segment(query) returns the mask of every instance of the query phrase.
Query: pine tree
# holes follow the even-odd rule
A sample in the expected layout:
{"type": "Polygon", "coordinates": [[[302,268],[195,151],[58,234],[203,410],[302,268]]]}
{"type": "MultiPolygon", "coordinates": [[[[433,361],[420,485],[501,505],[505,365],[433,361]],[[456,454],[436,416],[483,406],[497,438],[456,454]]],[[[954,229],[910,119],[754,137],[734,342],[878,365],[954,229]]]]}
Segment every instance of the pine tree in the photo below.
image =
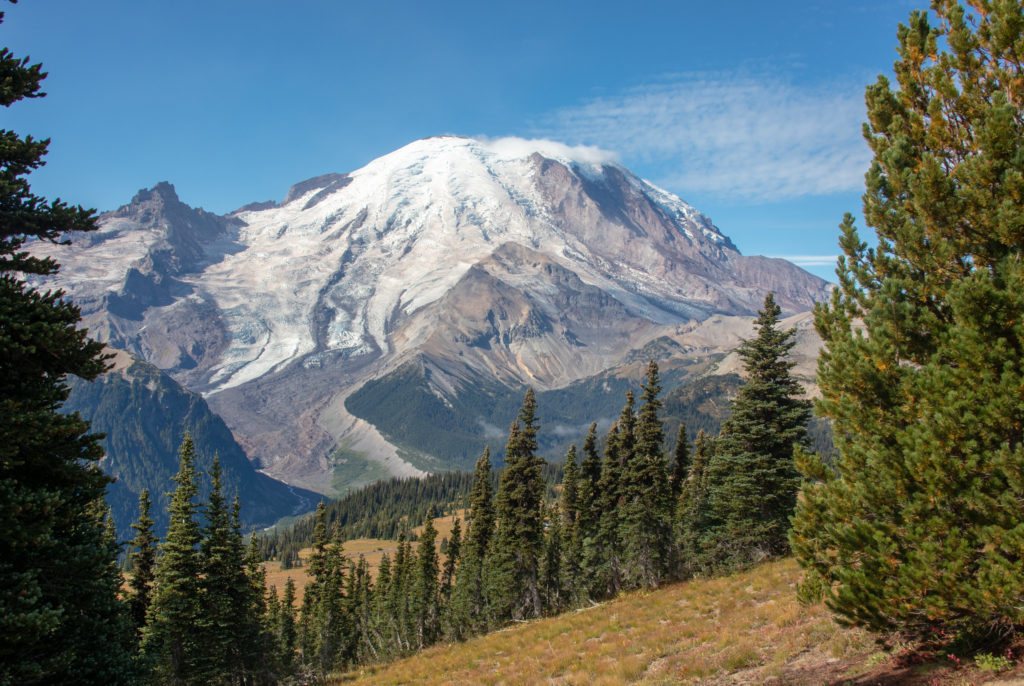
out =
{"type": "Polygon", "coordinates": [[[658,366],[652,359],[648,366],[642,399],[644,403],[637,417],[635,445],[623,469],[619,536],[623,546],[623,579],[627,587],[657,587],[669,572],[673,536],[672,517],[674,509],[663,450],[664,434],[658,411],[661,406],[658,396],[661,390],[658,366]]]}
{"type": "MultiPolygon", "coordinates": [[[[95,467],[102,455],[98,435],[88,435],[88,425],[77,414],[65,415],[57,411],[68,396],[67,375],[92,380],[107,368],[102,345],[88,339],[86,330],[76,329],[81,313],[57,291],[43,293],[26,285],[23,275],[53,275],[60,267],[55,261],[31,256],[23,247],[31,240],[57,242],[72,232],[95,230],[95,213],[32,195],[26,176],[41,166],[50,142],[0,129],[0,415],[0,543],[0,683],[122,683],[131,677],[130,648],[132,638],[126,606],[119,601],[117,580],[110,577],[109,567],[118,550],[107,537],[97,506],[110,479],[95,467]]],[[[43,70],[3,48],[0,52],[0,105],[6,108],[26,98],[42,97],[43,70]]]]}
{"type": "Polygon", "coordinates": [[[137,633],[141,633],[146,623],[146,618],[152,595],[154,580],[158,540],[154,532],[154,520],[150,517],[151,501],[148,489],[142,489],[139,500],[139,519],[132,527],[137,533],[132,541],[130,554],[132,573],[129,582],[131,616],[137,633]]]}
{"type": "MultiPolygon", "coordinates": [[[[622,494],[622,461],[620,457],[623,445],[630,445],[632,441],[622,441],[620,425],[616,423],[611,426],[605,444],[605,454],[597,489],[599,496],[594,507],[596,519],[593,535],[584,540],[583,577],[589,585],[589,597],[601,599],[614,596],[622,590],[621,543],[619,538],[620,508],[622,494]]],[[[619,420],[627,426],[632,426],[633,396],[630,391],[627,395],[627,403],[619,420]]]]}
{"type": "Polygon", "coordinates": [[[794,448],[805,443],[810,403],[800,397],[803,391],[790,372],[795,363],[788,361],[788,354],[795,343],[795,329],[784,331],[778,329],[780,310],[769,292],[755,322],[756,336],[743,342],[737,351],[743,361],[746,379],[732,405],[731,415],[723,425],[708,471],[709,506],[712,522],[704,541],[714,567],[727,568],[789,553],[787,537],[799,483],[793,458],[794,448]]]}
{"type": "Polygon", "coordinates": [[[179,451],[180,468],[174,479],[176,486],[168,509],[169,524],[166,538],[161,545],[155,572],[155,586],[143,635],[142,650],[152,664],[158,681],[182,684],[195,675],[201,661],[203,635],[200,629],[201,605],[199,544],[201,540],[200,527],[196,519],[198,508],[196,501],[199,487],[195,466],[196,457],[191,436],[186,433],[179,451]]]}
{"type": "Polygon", "coordinates": [[[495,508],[497,531],[492,539],[487,566],[487,604],[493,621],[499,625],[508,621],[539,617],[543,610],[539,576],[544,540],[542,509],[544,486],[541,474],[542,459],[536,456],[537,442],[536,403],[533,389],[528,389],[517,420],[512,426],[506,449],[506,466],[500,481],[495,508]]]}
{"type": "Polygon", "coordinates": [[[492,495],[490,453],[486,447],[484,453],[475,464],[474,482],[467,519],[467,532],[463,559],[456,569],[456,578],[453,594],[449,632],[455,638],[462,639],[486,630],[484,579],[484,561],[494,529],[494,507],[492,495]]]}
{"type": "Polygon", "coordinates": [[[810,455],[801,458],[807,482],[794,523],[792,546],[808,574],[804,592],[823,591],[828,604],[847,622],[917,638],[940,630],[952,635],[1005,635],[1024,624],[1024,576],[1020,572],[1024,535],[1020,504],[1024,499],[1024,411],[1020,390],[1024,385],[1024,202],[1024,131],[1020,60],[1024,7],[1020,1],[997,2],[938,0],[932,3],[936,24],[923,12],[912,13],[908,25],[899,27],[895,85],[883,77],[867,89],[868,122],[864,134],[875,156],[865,181],[864,217],[879,239],[873,250],[860,239],[849,214],[841,226],[838,286],[829,305],[817,308],[815,322],[825,347],[819,359],[820,413],[832,420],[838,453],[837,476],[810,455]]]}

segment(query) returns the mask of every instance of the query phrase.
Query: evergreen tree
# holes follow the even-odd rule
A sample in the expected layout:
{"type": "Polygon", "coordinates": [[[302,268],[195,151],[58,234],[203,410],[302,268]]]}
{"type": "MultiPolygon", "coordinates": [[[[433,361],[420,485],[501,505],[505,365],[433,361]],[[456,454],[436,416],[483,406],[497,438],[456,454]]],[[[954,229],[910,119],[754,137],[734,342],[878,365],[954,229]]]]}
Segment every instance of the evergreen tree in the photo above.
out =
{"type": "Polygon", "coordinates": [[[512,426],[506,449],[506,468],[502,474],[495,505],[497,531],[492,539],[487,568],[487,601],[490,614],[496,625],[513,620],[539,617],[543,611],[539,574],[544,542],[542,507],[544,485],[541,474],[542,459],[535,455],[537,426],[535,415],[536,405],[533,389],[528,389],[517,420],[512,426]]]}
{"type": "Polygon", "coordinates": [[[244,671],[242,653],[250,636],[246,635],[249,591],[249,583],[244,566],[244,554],[240,533],[232,524],[232,518],[222,491],[223,484],[219,457],[215,454],[211,469],[211,489],[205,512],[206,523],[201,536],[199,564],[200,568],[199,599],[200,612],[197,622],[201,637],[197,663],[190,675],[194,679],[218,683],[229,681],[232,675],[242,675],[244,671]]]}
{"type": "Polygon", "coordinates": [[[415,617],[415,638],[417,646],[422,649],[436,641],[439,631],[438,584],[439,567],[436,546],[437,531],[433,523],[434,512],[431,508],[428,512],[419,541],[417,559],[415,584],[413,590],[412,606],[415,617]]]}
{"type": "MultiPolygon", "coordinates": [[[[589,595],[593,598],[605,598],[613,596],[622,590],[621,561],[621,547],[619,538],[620,510],[620,501],[622,494],[622,466],[620,457],[621,445],[632,443],[622,441],[620,427],[618,423],[611,425],[605,444],[605,454],[597,489],[599,496],[595,506],[596,519],[593,535],[584,540],[584,578],[590,586],[589,595]]],[[[627,404],[620,418],[629,427],[632,423],[633,399],[632,393],[627,393],[627,404]]]]}
{"type": "Polygon", "coordinates": [[[486,630],[484,579],[484,561],[494,529],[494,505],[492,495],[490,453],[486,447],[484,453],[475,464],[474,482],[467,519],[467,533],[463,559],[456,569],[456,579],[453,594],[450,625],[449,631],[455,638],[462,639],[486,630]]]}
{"type": "MultiPolygon", "coordinates": [[[[60,267],[54,260],[35,258],[22,248],[33,239],[56,242],[72,232],[96,230],[94,212],[32,195],[26,176],[41,166],[50,142],[0,129],[0,415],[0,543],[0,683],[121,683],[130,678],[130,632],[126,606],[118,599],[118,579],[108,571],[118,548],[108,539],[97,506],[110,479],[94,466],[103,455],[96,435],[87,435],[88,425],[77,414],[63,415],[58,410],[69,395],[65,381],[68,374],[91,380],[107,369],[102,344],[89,340],[85,330],[76,329],[81,313],[57,291],[40,292],[26,285],[23,275],[53,275],[60,267]]],[[[0,48],[0,105],[6,108],[23,99],[41,97],[42,67],[0,48]]]]}
{"type": "Polygon", "coordinates": [[[196,457],[191,436],[186,433],[179,451],[180,468],[174,479],[176,486],[168,509],[169,521],[167,536],[161,545],[155,573],[155,586],[143,635],[142,650],[153,665],[157,680],[170,683],[185,683],[198,672],[202,654],[201,610],[200,563],[198,548],[201,540],[200,526],[196,520],[197,513],[198,477],[195,470],[196,457]]]}
{"type": "Polygon", "coordinates": [[[295,605],[295,583],[289,575],[286,581],[277,616],[278,620],[277,632],[280,658],[280,662],[284,674],[290,674],[293,669],[297,644],[296,610],[295,605]]]}
{"type": "Polygon", "coordinates": [[[560,571],[562,576],[560,586],[565,595],[565,604],[576,605],[586,596],[582,576],[583,552],[583,541],[581,529],[582,509],[580,498],[580,477],[577,465],[576,445],[571,445],[566,456],[562,492],[561,523],[561,558],[560,571]]]}
{"type": "Polygon", "coordinates": [[[708,496],[712,522],[704,541],[713,567],[726,568],[789,553],[787,537],[799,483],[793,458],[794,448],[805,443],[811,403],[801,398],[802,390],[790,372],[795,363],[788,361],[788,354],[794,344],[795,328],[784,332],[778,328],[780,309],[769,292],[755,322],[756,336],[743,342],[737,351],[743,361],[746,379],[732,405],[731,415],[723,425],[708,471],[708,496]]]}
{"type": "Polygon", "coordinates": [[[597,426],[596,422],[591,424],[583,445],[583,457],[580,468],[578,492],[579,525],[582,539],[592,535],[596,527],[596,523],[599,517],[599,484],[601,477],[601,457],[597,448],[596,430],[597,426]]]}
{"type": "Polygon", "coordinates": [[[876,249],[861,241],[849,214],[842,224],[838,285],[830,304],[817,308],[815,322],[825,347],[819,359],[820,413],[832,420],[838,453],[837,476],[810,455],[801,457],[807,482],[794,523],[792,546],[808,574],[804,592],[824,591],[827,602],[847,622],[915,637],[933,633],[1006,635],[1024,624],[1024,577],[1021,572],[1024,441],[1024,328],[1024,202],[1024,130],[1020,59],[1024,10],[1020,1],[970,1],[968,9],[953,0],[934,0],[935,23],[922,11],[899,27],[895,85],[883,77],[867,89],[868,122],[864,134],[875,156],[866,178],[864,217],[879,238],[876,249]]]}
{"type": "Polygon", "coordinates": [[[707,477],[707,470],[714,452],[714,443],[702,429],[697,436],[692,464],[684,481],[677,505],[676,523],[679,577],[686,578],[700,571],[710,571],[708,560],[700,546],[700,542],[708,528],[707,477]]]}
{"type": "Polygon", "coordinates": [[[461,557],[461,525],[460,520],[457,516],[454,520],[450,538],[445,550],[445,557],[439,593],[442,614],[450,607],[452,590],[455,579],[455,571],[461,557]]]}
{"type": "Polygon", "coordinates": [[[670,481],[671,491],[674,498],[679,499],[685,482],[689,473],[691,462],[689,451],[689,442],[687,437],[685,424],[681,423],[678,431],[670,481]]]}
{"type": "Polygon", "coordinates": [[[663,450],[664,434],[658,411],[661,406],[658,396],[661,390],[658,366],[652,359],[648,366],[642,399],[644,403],[637,418],[635,445],[624,466],[622,478],[623,498],[621,505],[619,536],[622,542],[624,583],[629,587],[657,587],[669,571],[673,535],[672,518],[674,509],[663,450]]]}
{"type": "Polygon", "coordinates": [[[540,589],[542,601],[542,611],[546,614],[556,614],[562,610],[564,605],[563,590],[563,571],[562,563],[564,539],[561,513],[556,505],[545,508],[547,526],[544,536],[544,547],[540,565],[540,589]]]}
{"type": "Polygon", "coordinates": [[[146,623],[146,618],[151,599],[154,581],[158,540],[154,532],[154,521],[150,515],[151,501],[148,489],[142,489],[139,500],[139,519],[132,527],[136,531],[136,535],[132,541],[130,557],[132,572],[129,582],[131,616],[137,633],[141,633],[146,623]]]}

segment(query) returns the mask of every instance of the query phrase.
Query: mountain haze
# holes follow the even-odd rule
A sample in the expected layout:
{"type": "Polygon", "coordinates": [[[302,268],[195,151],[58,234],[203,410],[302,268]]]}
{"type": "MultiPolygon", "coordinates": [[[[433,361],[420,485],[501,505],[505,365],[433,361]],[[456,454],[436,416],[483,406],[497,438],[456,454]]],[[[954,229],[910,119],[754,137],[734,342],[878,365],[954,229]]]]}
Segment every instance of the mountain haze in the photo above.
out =
{"type": "Polygon", "coordinates": [[[600,151],[548,142],[441,137],[417,141],[348,174],[327,174],[293,186],[282,202],[252,203],[224,217],[187,207],[166,182],[138,193],[131,203],[101,217],[100,232],[73,238],[74,246],[38,246],[65,265],[55,281],[78,303],[93,334],[152,363],[204,397],[225,420],[247,453],[267,472],[290,483],[330,492],[332,475],[342,466],[351,471],[369,463],[382,474],[415,474],[452,465],[450,460],[416,446],[398,422],[369,424],[347,401],[371,381],[384,408],[402,407],[403,378],[418,386],[434,412],[471,396],[481,412],[466,421],[482,426],[490,422],[486,388],[492,397],[530,385],[541,391],[556,390],[636,363],[641,350],[651,349],[686,366],[701,359],[710,363],[729,350],[703,323],[723,321],[723,332],[754,315],[770,290],[787,315],[805,312],[829,293],[827,283],[783,260],[744,256],[706,217],[675,196],[639,178],[600,151]]]}

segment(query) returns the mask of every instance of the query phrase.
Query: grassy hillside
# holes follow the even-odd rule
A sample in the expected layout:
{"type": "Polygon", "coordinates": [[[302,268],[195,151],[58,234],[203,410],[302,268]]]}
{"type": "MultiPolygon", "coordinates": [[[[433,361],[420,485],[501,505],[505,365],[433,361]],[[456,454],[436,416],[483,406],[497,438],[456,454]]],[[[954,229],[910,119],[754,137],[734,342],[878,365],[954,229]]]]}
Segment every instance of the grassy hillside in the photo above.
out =
{"type": "Polygon", "coordinates": [[[867,632],[837,626],[824,606],[803,607],[796,601],[794,587],[800,575],[794,560],[783,560],[720,579],[679,583],[656,591],[631,593],[607,603],[548,619],[532,622],[461,644],[436,647],[410,658],[380,667],[367,667],[327,680],[334,684],[677,684],[774,684],[790,686],[853,685],[1023,683],[1024,669],[1015,666],[1000,673],[988,661],[984,670],[969,656],[955,658],[905,650],[892,653],[881,650],[867,632]]]}

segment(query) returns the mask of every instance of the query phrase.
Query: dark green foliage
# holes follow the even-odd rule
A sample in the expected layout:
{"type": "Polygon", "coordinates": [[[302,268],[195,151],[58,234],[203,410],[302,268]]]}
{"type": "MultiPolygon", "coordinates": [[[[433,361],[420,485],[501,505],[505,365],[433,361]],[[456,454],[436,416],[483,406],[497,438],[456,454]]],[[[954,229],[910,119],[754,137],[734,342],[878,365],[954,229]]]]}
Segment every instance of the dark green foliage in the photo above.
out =
{"type": "Polygon", "coordinates": [[[460,560],[461,554],[461,519],[455,518],[451,533],[451,538],[446,545],[442,544],[442,551],[446,556],[443,568],[440,589],[439,587],[440,604],[442,612],[448,609],[450,605],[452,589],[455,579],[455,570],[460,560]]]}
{"type": "Polygon", "coordinates": [[[199,487],[195,464],[196,457],[191,437],[186,433],[179,452],[180,467],[175,479],[176,487],[171,497],[169,526],[167,535],[161,546],[155,574],[156,582],[143,635],[142,650],[151,663],[157,680],[181,684],[197,672],[202,658],[203,635],[200,629],[201,597],[199,545],[202,537],[197,518],[199,507],[196,501],[199,487]]]}
{"type": "MultiPolygon", "coordinates": [[[[115,488],[108,489],[107,496],[120,534],[127,537],[134,517],[139,493],[145,488],[151,491],[156,535],[163,536],[167,526],[168,491],[173,490],[172,478],[178,467],[177,451],[183,434],[188,430],[195,444],[203,448],[197,459],[197,471],[209,472],[213,453],[220,456],[225,493],[239,493],[242,497],[242,521],[246,528],[270,526],[282,517],[311,510],[319,496],[303,489],[285,485],[257,471],[220,417],[213,413],[201,396],[185,389],[158,368],[136,359],[127,369],[111,372],[90,383],[73,380],[69,397],[62,407],[63,412],[77,412],[97,430],[107,435],[100,441],[108,458],[103,461],[103,469],[119,480],[115,488]]],[[[199,496],[206,498],[210,486],[203,482],[199,496]]]]}
{"type": "Polygon", "coordinates": [[[449,632],[456,638],[465,638],[485,630],[486,626],[483,565],[494,530],[494,509],[489,450],[485,449],[483,455],[477,460],[472,494],[467,520],[466,542],[461,564],[456,568],[456,580],[453,594],[449,632]]]}
{"type": "Polygon", "coordinates": [[[416,647],[423,648],[435,642],[440,632],[439,588],[438,584],[439,566],[436,548],[437,531],[433,523],[434,513],[431,509],[426,516],[423,530],[420,536],[417,554],[415,583],[412,594],[412,612],[415,618],[414,633],[416,647]]]}
{"type": "MultiPolygon", "coordinates": [[[[39,292],[21,280],[26,275],[50,275],[58,271],[56,261],[30,256],[23,248],[31,240],[58,242],[69,232],[95,230],[94,212],[55,201],[49,202],[31,192],[26,175],[41,166],[50,142],[0,129],[0,531],[0,680],[0,684],[69,683],[121,683],[131,678],[129,647],[132,636],[125,607],[118,599],[118,576],[112,565],[118,549],[106,534],[101,503],[109,479],[95,467],[102,455],[97,436],[87,434],[88,424],[76,415],[60,415],[58,409],[68,395],[67,375],[93,379],[107,367],[101,344],[89,340],[86,331],[77,329],[79,310],[63,300],[63,292],[39,292]]],[[[7,107],[26,98],[41,97],[42,67],[0,48],[0,105],[7,107]]]]}
{"type": "Polygon", "coordinates": [[[710,571],[700,540],[709,527],[709,515],[707,485],[707,470],[714,453],[714,443],[702,430],[697,437],[692,463],[682,486],[679,499],[676,506],[677,547],[679,576],[684,579],[697,573],[710,571]]]}
{"type": "Polygon", "coordinates": [[[863,130],[875,157],[866,178],[863,215],[879,239],[873,250],[860,239],[849,214],[841,227],[838,285],[830,304],[816,309],[816,325],[826,347],[819,358],[820,414],[833,420],[839,477],[813,456],[800,457],[807,483],[794,523],[792,546],[808,575],[804,595],[821,595],[846,622],[917,638],[934,635],[1007,635],[1024,624],[1024,576],[1021,572],[1024,441],[1024,328],[1024,127],[1020,61],[1024,7],[1020,1],[970,2],[970,10],[951,0],[932,2],[937,23],[918,11],[899,30],[895,85],[883,77],[867,89],[868,123],[863,130]]]}
{"type": "MultiPolygon", "coordinates": [[[[622,449],[621,430],[619,424],[613,424],[606,439],[605,455],[597,488],[598,497],[595,501],[593,532],[583,540],[583,577],[589,588],[590,598],[603,599],[614,595],[622,589],[621,568],[622,545],[619,536],[619,507],[622,496],[622,449]]],[[[626,406],[623,410],[623,418],[632,417],[633,395],[628,393],[626,406]]]]}
{"type": "Polygon", "coordinates": [[[723,426],[707,471],[707,480],[710,527],[705,536],[704,545],[713,567],[729,568],[788,553],[789,520],[795,506],[799,480],[793,459],[794,447],[805,444],[807,422],[810,415],[810,402],[800,398],[803,390],[789,372],[795,364],[787,359],[794,342],[795,330],[782,331],[777,328],[780,310],[769,293],[755,323],[756,336],[743,342],[738,351],[744,365],[746,380],[733,404],[731,416],[723,426]]]}
{"type": "Polygon", "coordinates": [[[672,520],[674,508],[663,449],[664,435],[659,413],[661,403],[658,397],[661,390],[658,366],[652,359],[649,364],[642,399],[644,403],[637,417],[634,446],[623,465],[619,536],[623,544],[623,582],[630,587],[657,587],[668,573],[671,563],[673,536],[672,520]]]}
{"type": "Polygon", "coordinates": [[[689,473],[691,462],[689,451],[689,439],[686,432],[685,424],[681,423],[679,427],[671,470],[670,485],[670,489],[674,498],[678,499],[682,491],[684,484],[689,473]]]}
{"type": "Polygon", "coordinates": [[[488,609],[492,622],[502,624],[509,620],[539,617],[543,609],[539,577],[544,538],[541,508],[544,492],[541,470],[542,459],[536,456],[537,441],[536,400],[531,388],[526,394],[517,420],[512,426],[506,449],[506,468],[502,474],[495,504],[496,534],[491,538],[486,571],[486,593],[488,609]]]}
{"type": "Polygon", "coordinates": [[[150,515],[151,502],[148,489],[143,489],[139,499],[139,514],[137,523],[131,526],[136,530],[136,536],[130,543],[131,577],[129,581],[131,615],[136,632],[141,632],[145,624],[152,593],[155,576],[156,557],[158,540],[153,531],[154,522],[150,515]]]}

